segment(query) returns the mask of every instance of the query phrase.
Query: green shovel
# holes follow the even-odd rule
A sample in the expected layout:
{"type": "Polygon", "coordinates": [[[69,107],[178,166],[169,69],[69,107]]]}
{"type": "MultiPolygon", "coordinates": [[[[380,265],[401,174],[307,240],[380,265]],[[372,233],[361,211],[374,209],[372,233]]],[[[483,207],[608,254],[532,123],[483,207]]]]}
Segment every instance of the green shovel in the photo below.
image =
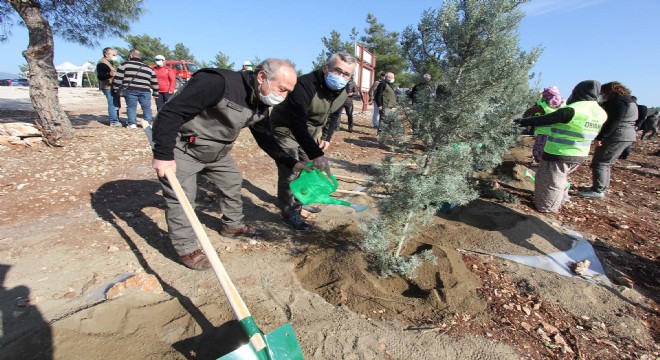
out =
{"type": "MultiPolygon", "coordinates": [[[[302,351],[296,337],[292,327],[289,323],[267,334],[263,334],[256,324],[247,307],[227,273],[193,209],[172,169],[168,168],[164,173],[182,207],[187,218],[191,224],[201,247],[208,259],[214,272],[220,283],[238,320],[248,337],[249,342],[219,359],[226,360],[243,360],[247,359],[270,360],[303,359],[302,351]]],[[[152,129],[150,124],[143,121],[142,125],[151,146],[153,149],[152,129]]]]}
{"type": "Polygon", "coordinates": [[[292,326],[288,323],[268,334],[263,334],[256,324],[247,307],[227,273],[216,252],[205,232],[172,169],[168,168],[165,173],[167,179],[176,194],[177,198],[182,206],[185,214],[191,224],[199,242],[210,263],[213,270],[221,285],[238,320],[249,339],[248,343],[228,354],[219,358],[223,360],[254,359],[262,360],[303,359],[302,351],[293,330],[292,326]]]}

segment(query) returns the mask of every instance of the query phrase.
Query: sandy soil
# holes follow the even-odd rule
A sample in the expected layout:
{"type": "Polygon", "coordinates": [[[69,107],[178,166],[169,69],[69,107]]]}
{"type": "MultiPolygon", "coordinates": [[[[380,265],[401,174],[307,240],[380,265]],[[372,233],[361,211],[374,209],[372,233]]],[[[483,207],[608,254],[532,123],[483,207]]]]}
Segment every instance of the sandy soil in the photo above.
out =
{"type": "MultiPolygon", "coordinates": [[[[368,269],[359,247],[360,223],[376,216],[374,199],[353,196],[350,201],[371,206],[359,214],[348,208],[331,205],[312,218],[316,230],[303,236],[281,226],[275,202],[276,168],[245,131],[232,151],[244,176],[244,205],[247,221],[268,231],[258,242],[224,238],[218,234],[220,216],[215,193],[207,185],[199,191],[197,210],[209,237],[256,320],[265,333],[291,322],[307,359],[535,359],[558,358],[607,359],[652,359],[658,357],[658,224],[660,177],[657,140],[638,145],[629,160],[615,164],[611,196],[599,202],[575,197],[561,214],[542,217],[531,206],[531,184],[521,172],[529,163],[529,139],[523,139],[491,180],[497,184],[494,198],[484,198],[440,216],[405,249],[406,254],[430,248],[439,260],[436,265],[424,264],[416,280],[380,279],[368,269]],[[593,245],[615,285],[598,285],[493,257],[491,253],[537,255],[566,250],[572,245],[565,229],[579,230],[593,245]]],[[[178,264],[166,234],[163,199],[150,164],[150,152],[142,130],[108,128],[104,96],[94,89],[62,88],[60,98],[77,131],[65,148],[0,146],[0,300],[0,359],[216,359],[246,341],[212,272],[194,272],[178,264]],[[151,274],[164,291],[127,290],[121,295],[106,301],[108,288],[136,274],[151,274]]],[[[368,179],[384,154],[370,126],[371,108],[356,117],[356,133],[337,132],[329,152],[335,174],[368,179]]],[[[31,122],[34,117],[25,87],[0,87],[0,122],[31,122]]],[[[576,186],[589,184],[590,170],[584,165],[571,180],[576,186]]],[[[341,182],[341,189],[354,190],[365,183],[341,182]]]]}

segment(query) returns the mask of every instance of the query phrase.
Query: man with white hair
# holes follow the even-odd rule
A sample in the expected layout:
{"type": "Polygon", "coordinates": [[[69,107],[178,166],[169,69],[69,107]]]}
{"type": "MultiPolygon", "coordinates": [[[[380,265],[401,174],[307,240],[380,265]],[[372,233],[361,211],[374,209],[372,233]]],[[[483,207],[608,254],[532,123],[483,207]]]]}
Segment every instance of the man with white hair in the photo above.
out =
{"type": "Polygon", "coordinates": [[[222,214],[220,234],[227,237],[239,236],[254,237],[259,235],[260,231],[244,223],[241,194],[242,177],[230,152],[242,128],[248,127],[260,147],[283,166],[294,172],[301,171],[306,165],[285,153],[270,133],[255,125],[267,119],[270,107],[282,102],[294,88],[297,81],[294,65],[288,60],[268,59],[258,65],[255,72],[234,71],[223,69],[202,69],[196,72],[181,90],[161,109],[154,123],[153,134],[154,146],[152,167],[157,170],[168,208],[166,212],[169,236],[181,262],[193,270],[206,270],[210,268],[209,260],[199,247],[193,230],[171,186],[165,177],[165,171],[169,168],[175,171],[176,176],[193,207],[196,196],[198,175],[204,176],[218,187],[220,208],[222,214]]]}

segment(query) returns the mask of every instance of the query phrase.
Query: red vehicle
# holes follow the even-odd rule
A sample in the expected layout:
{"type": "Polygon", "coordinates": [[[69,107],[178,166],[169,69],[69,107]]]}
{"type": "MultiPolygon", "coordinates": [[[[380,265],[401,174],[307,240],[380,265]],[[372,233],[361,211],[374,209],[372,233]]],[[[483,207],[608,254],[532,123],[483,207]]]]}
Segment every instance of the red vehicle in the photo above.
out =
{"type": "Polygon", "coordinates": [[[174,70],[176,73],[176,88],[178,89],[179,87],[187,82],[195,71],[199,70],[199,67],[194,63],[190,61],[184,60],[165,60],[164,66],[174,70]]]}

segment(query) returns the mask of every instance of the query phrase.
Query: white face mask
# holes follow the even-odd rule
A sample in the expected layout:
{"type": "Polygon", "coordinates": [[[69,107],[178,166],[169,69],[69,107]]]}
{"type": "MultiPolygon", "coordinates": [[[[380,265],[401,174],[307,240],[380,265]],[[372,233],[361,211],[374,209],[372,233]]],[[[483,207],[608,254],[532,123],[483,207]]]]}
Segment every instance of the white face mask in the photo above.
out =
{"type": "Polygon", "coordinates": [[[118,57],[117,55],[113,55],[115,56],[111,56],[109,59],[112,61],[117,61],[118,57]]]}
{"type": "Polygon", "coordinates": [[[155,64],[158,66],[163,66],[164,62],[163,60],[158,60],[154,62],[156,63],[155,64]]]}
{"type": "Polygon", "coordinates": [[[269,95],[264,95],[259,92],[260,101],[269,106],[274,106],[284,101],[284,97],[281,96],[274,93],[271,88],[268,79],[266,79],[266,82],[268,86],[269,91],[269,95]]]}
{"type": "Polygon", "coordinates": [[[395,82],[395,80],[394,79],[390,79],[386,81],[391,84],[395,82]]]}

